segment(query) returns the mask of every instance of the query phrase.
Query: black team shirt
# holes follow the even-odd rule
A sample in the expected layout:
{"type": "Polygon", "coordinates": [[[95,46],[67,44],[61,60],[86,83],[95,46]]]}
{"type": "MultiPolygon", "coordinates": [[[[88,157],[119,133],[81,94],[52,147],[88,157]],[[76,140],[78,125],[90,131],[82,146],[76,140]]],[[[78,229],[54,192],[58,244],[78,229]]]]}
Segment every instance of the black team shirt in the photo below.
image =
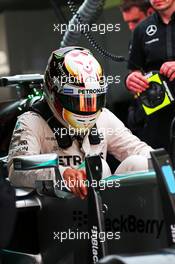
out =
{"type": "Polygon", "coordinates": [[[164,62],[171,61],[175,60],[175,12],[172,16],[171,20],[168,25],[164,23],[158,13],[155,13],[149,17],[145,20],[140,23],[136,28],[133,34],[132,45],[131,43],[130,51],[128,67],[131,70],[142,69],[146,72],[153,70],[159,70],[161,66],[164,62]]]}
{"type": "MultiPolygon", "coordinates": [[[[158,70],[159,71],[162,64],[168,61],[175,61],[175,12],[172,16],[169,24],[165,24],[157,12],[156,12],[139,24],[136,28],[133,33],[132,42],[130,46],[128,67],[130,71],[136,70],[140,70],[146,73],[150,71],[158,70]]],[[[142,135],[141,139],[148,143],[154,148],[160,148],[162,147],[169,151],[171,150],[170,139],[170,128],[172,120],[175,115],[175,107],[174,103],[160,110],[149,116],[146,116],[146,122],[142,128],[142,135]]],[[[169,83],[170,88],[175,96],[175,81],[169,83]]]]}

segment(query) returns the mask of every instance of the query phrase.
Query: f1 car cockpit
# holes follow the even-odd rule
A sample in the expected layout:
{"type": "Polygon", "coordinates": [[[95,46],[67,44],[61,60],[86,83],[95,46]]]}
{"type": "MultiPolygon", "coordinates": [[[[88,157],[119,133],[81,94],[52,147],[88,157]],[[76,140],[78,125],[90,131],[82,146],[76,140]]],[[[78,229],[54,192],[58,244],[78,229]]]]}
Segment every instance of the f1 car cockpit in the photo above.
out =
{"type": "MultiPolygon", "coordinates": [[[[85,164],[88,177],[88,199],[82,200],[76,197],[60,184],[62,180],[59,171],[59,157],[55,154],[45,154],[34,156],[21,156],[13,160],[15,170],[28,170],[32,174],[33,169],[54,168],[55,174],[54,179],[36,181],[35,188],[15,188],[16,196],[16,218],[13,230],[9,230],[11,237],[10,241],[1,251],[2,263],[52,264],[66,264],[119,263],[174,263],[175,259],[174,247],[175,205],[175,180],[173,170],[174,166],[174,154],[172,150],[172,164],[167,153],[161,149],[152,153],[152,159],[153,169],[147,172],[138,172],[131,174],[109,176],[106,180],[101,180],[102,169],[101,160],[98,156],[86,157],[85,164]]],[[[42,89],[43,75],[25,75],[2,78],[0,85],[11,89],[19,85],[18,93],[14,96],[19,96],[18,105],[9,104],[4,110],[8,114],[25,111],[34,102],[42,97],[42,89]],[[25,93],[28,86],[28,95],[25,93]]],[[[0,173],[1,177],[7,176],[7,156],[0,158],[0,173]]]]}
{"type": "Polygon", "coordinates": [[[100,176],[102,171],[101,160],[99,156],[94,156],[86,157],[85,164],[89,183],[92,183],[88,187],[88,198],[84,200],[79,199],[65,189],[60,189],[56,182],[61,181],[57,167],[58,163],[58,158],[56,154],[41,155],[33,156],[22,156],[14,159],[14,166],[16,170],[30,170],[32,174],[32,169],[53,167],[55,170],[55,178],[49,181],[37,181],[35,189],[25,189],[16,188],[16,199],[17,217],[12,237],[9,244],[6,248],[1,250],[2,259],[3,263],[41,263],[45,264],[52,263],[137,263],[174,263],[175,258],[174,249],[174,223],[175,219],[174,210],[174,204],[175,184],[174,175],[169,157],[164,150],[159,150],[152,153],[152,161],[154,166],[154,170],[127,175],[109,176],[105,181],[100,183],[100,176]]]}

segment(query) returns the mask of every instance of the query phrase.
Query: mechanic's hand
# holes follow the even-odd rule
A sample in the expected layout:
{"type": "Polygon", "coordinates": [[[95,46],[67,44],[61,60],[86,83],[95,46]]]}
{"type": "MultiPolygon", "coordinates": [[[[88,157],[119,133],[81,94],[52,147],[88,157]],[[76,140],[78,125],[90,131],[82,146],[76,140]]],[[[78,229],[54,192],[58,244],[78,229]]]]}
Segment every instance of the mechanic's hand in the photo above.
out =
{"type": "Polygon", "coordinates": [[[160,69],[160,74],[162,74],[169,78],[170,81],[173,81],[175,78],[175,61],[171,61],[163,63],[160,69]]]}
{"type": "Polygon", "coordinates": [[[81,197],[79,198],[84,199],[87,195],[87,188],[84,183],[85,180],[87,179],[86,174],[84,170],[79,170],[71,168],[68,168],[64,171],[63,176],[64,180],[66,181],[67,185],[70,189],[75,195],[81,197]]]}
{"type": "Polygon", "coordinates": [[[139,71],[135,71],[128,75],[128,76],[126,80],[126,84],[128,89],[133,92],[136,93],[140,93],[144,91],[149,87],[149,83],[142,73],[139,71]]]}

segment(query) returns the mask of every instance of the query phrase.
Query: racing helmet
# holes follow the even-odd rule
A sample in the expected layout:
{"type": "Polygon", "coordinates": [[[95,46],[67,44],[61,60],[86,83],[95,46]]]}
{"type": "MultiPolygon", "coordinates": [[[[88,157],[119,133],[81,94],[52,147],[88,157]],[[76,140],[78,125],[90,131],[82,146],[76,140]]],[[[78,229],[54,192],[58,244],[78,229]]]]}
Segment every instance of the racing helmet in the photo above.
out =
{"type": "Polygon", "coordinates": [[[55,117],[66,127],[70,127],[75,129],[84,131],[85,130],[90,129],[94,126],[102,108],[105,107],[107,86],[103,75],[103,71],[100,65],[88,49],[80,47],[65,47],[52,52],[48,62],[44,77],[44,85],[45,97],[55,117]]]}

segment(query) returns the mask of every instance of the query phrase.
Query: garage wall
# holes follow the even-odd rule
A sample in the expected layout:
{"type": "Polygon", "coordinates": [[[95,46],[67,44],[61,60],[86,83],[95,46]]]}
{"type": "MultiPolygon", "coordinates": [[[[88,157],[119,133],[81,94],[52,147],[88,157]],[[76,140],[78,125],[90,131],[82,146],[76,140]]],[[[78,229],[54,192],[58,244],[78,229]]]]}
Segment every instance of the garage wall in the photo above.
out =
{"type": "MultiPolygon", "coordinates": [[[[43,73],[49,56],[51,51],[59,47],[62,37],[59,32],[54,32],[54,28],[53,24],[59,23],[53,10],[49,9],[30,11],[13,11],[4,13],[5,24],[8,46],[9,59],[10,63],[11,74],[28,73],[35,72],[43,73]]],[[[112,24],[119,23],[121,28],[119,32],[109,32],[103,35],[98,32],[93,32],[94,38],[104,47],[109,51],[118,55],[122,55],[127,56],[128,44],[130,37],[130,33],[126,25],[123,21],[120,12],[117,7],[104,10],[102,17],[95,22],[100,23],[110,23],[112,24]]],[[[125,102],[127,103],[130,98],[129,94],[126,90],[123,83],[124,78],[127,72],[125,63],[116,63],[101,56],[97,53],[83,36],[82,36],[78,43],[80,45],[90,48],[104,66],[107,75],[112,75],[115,79],[115,76],[119,76],[120,82],[119,84],[114,83],[109,85],[108,100],[108,107],[114,112],[118,113],[123,111],[117,103],[125,102]]],[[[68,20],[71,16],[70,11],[66,9],[66,17],[68,20]]]]}
{"type": "Polygon", "coordinates": [[[6,31],[5,22],[5,18],[4,14],[1,14],[0,17],[0,37],[1,35],[0,42],[0,76],[3,75],[9,74],[10,71],[8,59],[8,50],[7,46],[6,31]]]}

